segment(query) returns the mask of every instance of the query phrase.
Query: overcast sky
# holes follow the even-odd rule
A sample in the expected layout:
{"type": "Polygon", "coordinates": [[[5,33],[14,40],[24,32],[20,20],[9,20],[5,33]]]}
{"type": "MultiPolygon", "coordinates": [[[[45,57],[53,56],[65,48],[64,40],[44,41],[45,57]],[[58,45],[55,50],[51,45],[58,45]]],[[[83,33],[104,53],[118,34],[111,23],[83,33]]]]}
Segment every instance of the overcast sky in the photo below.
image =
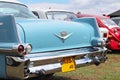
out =
{"type": "Polygon", "coordinates": [[[115,11],[120,10],[120,0],[17,0],[28,5],[29,7],[29,8],[38,10],[41,9],[46,9],[50,8],[55,9],[64,9],[71,10],[76,12],[80,11],[82,13],[97,14],[101,15],[104,14],[109,14],[115,11]]]}

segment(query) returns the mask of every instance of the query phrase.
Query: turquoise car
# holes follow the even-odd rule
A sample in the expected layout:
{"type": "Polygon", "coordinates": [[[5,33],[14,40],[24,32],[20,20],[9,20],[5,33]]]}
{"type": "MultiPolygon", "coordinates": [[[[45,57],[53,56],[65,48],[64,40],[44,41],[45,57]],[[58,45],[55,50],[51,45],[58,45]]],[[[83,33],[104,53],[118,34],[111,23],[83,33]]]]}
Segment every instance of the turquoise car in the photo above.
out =
{"type": "Polygon", "coordinates": [[[100,36],[96,22],[94,18],[84,19],[77,19],[76,18],[74,22],[64,21],[59,21],[43,19],[37,19],[28,8],[27,6],[23,4],[18,2],[6,1],[2,1],[0,0],[0,64],[0,78],[9,78],[26,79],[32,77],[38,76],[45,75],[45,76],[53,74],[57,72],[65,72],[72,71],[79,67],[84,66],[86,66],[94,64],[98,66],[100,63],[105,62],[106,58],[107,50],[105,47],[105,42],[100,37],[100,36]]]}

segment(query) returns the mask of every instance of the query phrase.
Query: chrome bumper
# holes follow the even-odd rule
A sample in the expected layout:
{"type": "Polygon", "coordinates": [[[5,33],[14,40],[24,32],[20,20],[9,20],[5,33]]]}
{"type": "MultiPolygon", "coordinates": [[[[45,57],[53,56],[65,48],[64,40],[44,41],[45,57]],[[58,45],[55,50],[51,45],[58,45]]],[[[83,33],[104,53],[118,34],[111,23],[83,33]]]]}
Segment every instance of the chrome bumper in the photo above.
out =
{"type": "Polygon", "coordinates": [[[85,66],[93,64],[98,65],[102,62],[104,62],[106,60],[106,56],[107,50],[106,48],[99,48],[95,47],[97,48],[84,48],[68,50],[63,51],[49,52],[42,53],[30,54],[26,56],[25,56],[24,60],[19,60],[18,61],[19,57],[13,57],[7,56],[7,59],[11,59],[12,58],[11,62],[15,61],[16,63],[20,63],[16,66],[15,67],[13,63],[12,66],[9,61],[7,61],[7,76],[9,77],[16,78],[20,78],[24,79],[30,77],[36,76],[49,74],[61,71],[61,66],[60,61],[61,61],[63,57],[73,57],[75,58],[76,68],[78,67],[85,66]],[[20,69],[20,72],[15,72],[18,71],[19,71],[20,69]],[[10,74],[13,73],[15,74],[10,74]]]}

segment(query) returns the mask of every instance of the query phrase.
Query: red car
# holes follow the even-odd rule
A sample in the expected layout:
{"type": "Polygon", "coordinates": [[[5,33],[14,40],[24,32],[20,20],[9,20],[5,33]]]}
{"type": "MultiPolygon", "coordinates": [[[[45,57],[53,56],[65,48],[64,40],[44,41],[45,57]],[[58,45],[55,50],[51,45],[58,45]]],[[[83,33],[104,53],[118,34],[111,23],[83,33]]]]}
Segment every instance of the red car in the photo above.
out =
{"type": "Polygon", "coordinates": [[[102,16],[94,15],[84,14],[78,13],[76,14],[78,18],[89,17],[95,17],[97,22],[99,26],[100,27],[108,29],[109,35],[107,41],[108,45],[107,46],[108,49],[113,50],[120,50],[120,28],[117,24],[113,23],[115,22],[113,21],[107,16],[102,16]]]}

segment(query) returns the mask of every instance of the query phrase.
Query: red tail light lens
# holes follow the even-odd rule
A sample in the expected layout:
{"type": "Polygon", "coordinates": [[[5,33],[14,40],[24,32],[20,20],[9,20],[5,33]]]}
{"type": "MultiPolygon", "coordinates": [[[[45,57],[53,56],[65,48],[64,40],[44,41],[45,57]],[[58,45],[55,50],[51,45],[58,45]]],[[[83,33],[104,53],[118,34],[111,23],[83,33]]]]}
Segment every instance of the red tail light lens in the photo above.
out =
{"type": "Polygon", "coordinates": [[[103,36],[105,38],[109,35],[106,33],[104,33],[103,36]]]}
{"type": "Polygon", "coordinates": [[[22,44],[24,45],[19,44],[17,47],[17,52],[21,54],[22,55],[26,55],[32,51],[32,47],[31,44],[22,44]]]}
{"type": "Polygon", "coordinates": [[[24,51],[24,46],[23,45],[19,45],[18,48],[18,52],[20,52],[20,53],[24,51]]]}
{"type": "Polygon", "coordinates": [[[24,52],[21,54],[25,55],[28,53],[24,52]]]}

